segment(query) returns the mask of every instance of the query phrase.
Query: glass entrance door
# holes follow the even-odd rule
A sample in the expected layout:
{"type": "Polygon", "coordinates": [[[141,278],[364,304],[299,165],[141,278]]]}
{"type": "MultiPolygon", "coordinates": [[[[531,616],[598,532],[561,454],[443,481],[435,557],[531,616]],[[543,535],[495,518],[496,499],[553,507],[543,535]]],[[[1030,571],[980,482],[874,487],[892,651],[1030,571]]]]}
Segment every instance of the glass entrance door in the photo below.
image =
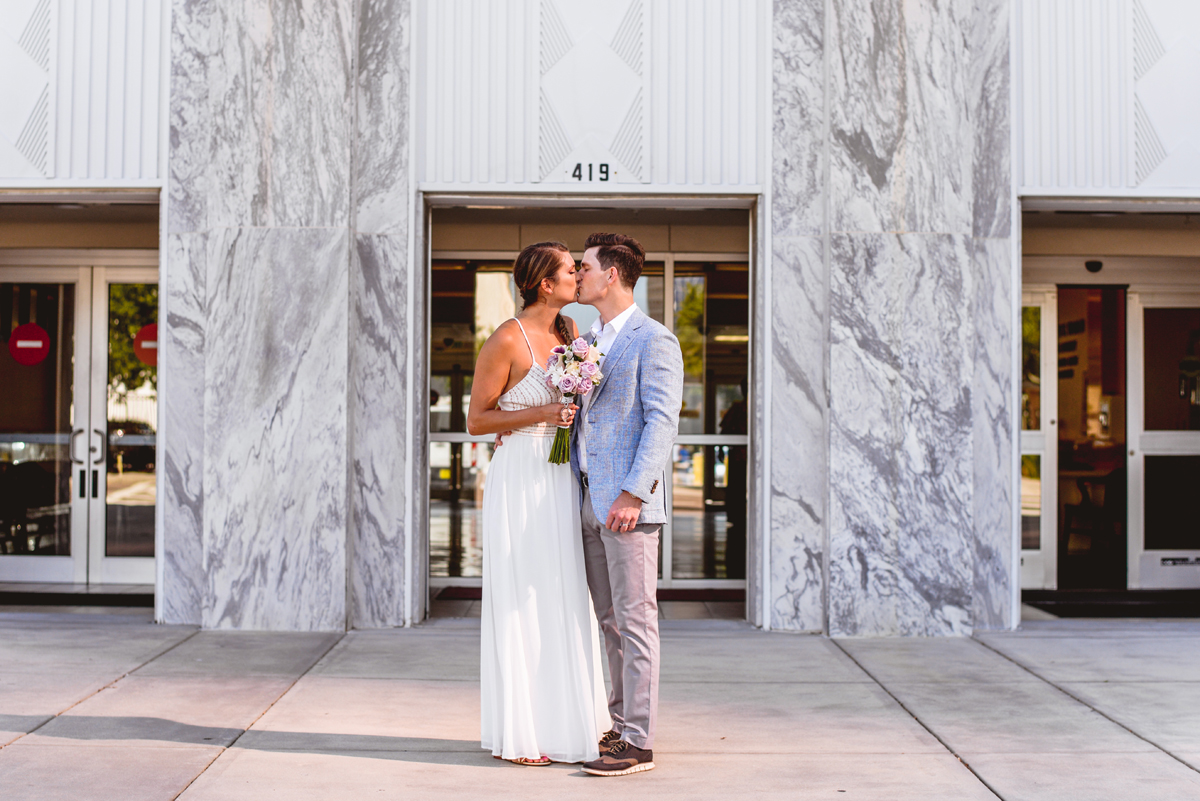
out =
{"type": "Polygon", "coordinates": [[[1130,392],[1129,495],[1131,501],[1128,580],[1130,588],[1200,588],[1200,507],[1195,498],[1200,482],[1200,292],[1131,292],[1129,298],[1131,386],[1142,390],[1130,392]]]}
{"type": "MultiPolygon", "coordinates": [[[[635,302],[651,318],[663,324],[679,338],[685,361],[684,401],[666,488],[669,523],[662,529],[660,561],[660,587],[743,588],[746,569],[749,329],[749,275],[747,258],[675,254],[650,254],[635,290],[635,302]]],[[[493,261],[434,258],[430,275],[429,519],[429,578],[432,586],[479,584],[482,569],[482,538],[478,517],[492,452],[492,437],[473,437],[464,430],[477,351],[489,335],[520,308],[511,280],[511,257],[493,261]]],[[[585,335],[597,315],[592,307],[573,304],[564,309],[585,335]]]]}
{"type": "Polygon", "coordinates": [[[0,355],[0,380],[5,400],[0,406],[0,580],[30,582],[153,583],[154,544],[157,315],[157,272],[154,268],[52,267],[0,267],[0,331],[7,347],[0,355]]]}
{"type": "Polygon", "coordinates": [[[1058,583],[1057,560],[1057,464],[1058,460],[1057,433],[1058,390],[1057,373],[1057,329],[1058,295],[1054,288],[1024,292],[1022,314],[1020,511],[1021,517],[1021,589],[1056,589],[1058,583]]]}
{"type": "Polygon", "coordinates": [[[1126,289],[1116,286],[1060,287],[1058,291],[1057,353],[1057,422],[1057,569],[1059,589],[1125,589],[1127,553],[1126,376],[1126,289]]]}

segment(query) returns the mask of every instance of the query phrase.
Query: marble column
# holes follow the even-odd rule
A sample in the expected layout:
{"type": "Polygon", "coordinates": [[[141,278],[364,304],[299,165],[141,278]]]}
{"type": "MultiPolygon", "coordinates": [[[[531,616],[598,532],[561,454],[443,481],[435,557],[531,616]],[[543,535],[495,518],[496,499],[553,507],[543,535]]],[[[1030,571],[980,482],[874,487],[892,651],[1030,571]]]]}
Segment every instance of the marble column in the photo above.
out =
{"type": "Polygon", "coordinates": [[[773,163],[771,189],[772,382],[770,448],[771,627],[847,635],[962,635],[977,627],[1003,627],[1011,623],[1012,519],[1011,281],[1008,89],[1008,0],[968,0],[938,4],[887,0],[777,1],[773,9],[773,163]]]}
{"type": "Polygon", "coordinates": [[[301,5],[272,0],[247,5],[201,0],[178,0],[173,4],[170,169],[167,191],[168,251],[163,270],[167,327],[164,358],[166,539],[163,617],[167,622],[196,622],[214,628],[330,630],[345,628],[347,617],[347,518],[351,182],[354,10],[353,0],[301,5]]]}

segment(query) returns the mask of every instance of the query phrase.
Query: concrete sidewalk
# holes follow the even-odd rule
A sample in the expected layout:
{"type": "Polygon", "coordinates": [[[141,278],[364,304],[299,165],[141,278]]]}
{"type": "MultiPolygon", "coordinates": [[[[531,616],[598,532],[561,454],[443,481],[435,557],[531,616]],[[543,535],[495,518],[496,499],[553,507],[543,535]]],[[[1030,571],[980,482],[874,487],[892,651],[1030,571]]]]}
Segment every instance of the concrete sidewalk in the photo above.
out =
{"type": "Polygon", "coordinates": [[[610,798],[616,793],[650,798],[941,799],[1200,799],[1200,621],[1036,621],[1017,633],[979,635],[975,639],[849,640],[757,632],[741,623],[713,621],[664,621],[660,719],[655,772],[614,779],[587,777],[571,764],[533,770],[495,761],[478,748],[478,621],[447,619],[416,629],[323,634],[212,632],[152,625],[144,612],[94,613],[0,608],[0,799],[171,799],[610,798]]]}

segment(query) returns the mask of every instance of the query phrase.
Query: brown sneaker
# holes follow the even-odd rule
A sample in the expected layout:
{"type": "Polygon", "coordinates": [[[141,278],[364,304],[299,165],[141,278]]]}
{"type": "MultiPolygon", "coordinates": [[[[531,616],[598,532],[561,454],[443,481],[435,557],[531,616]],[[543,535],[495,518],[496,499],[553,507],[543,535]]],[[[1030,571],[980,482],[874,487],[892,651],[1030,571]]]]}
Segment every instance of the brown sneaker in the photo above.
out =
{"type": "Polygon", "coordinates": [[[609,730],[600,737],[599,744],[599,753],[602,756],[608,753],[613,743],[620,740],[621,735],[614,730],[609,730]]]}
{"type": "Polygon", "coordinates": [[[585,763],[582,768],[585,773],[600,776],[620,776],[654,769],[653,754],[652,750],[640,749],[623,740],[616,740],[609,748],[608,752],[595,761],[585,763]]]}

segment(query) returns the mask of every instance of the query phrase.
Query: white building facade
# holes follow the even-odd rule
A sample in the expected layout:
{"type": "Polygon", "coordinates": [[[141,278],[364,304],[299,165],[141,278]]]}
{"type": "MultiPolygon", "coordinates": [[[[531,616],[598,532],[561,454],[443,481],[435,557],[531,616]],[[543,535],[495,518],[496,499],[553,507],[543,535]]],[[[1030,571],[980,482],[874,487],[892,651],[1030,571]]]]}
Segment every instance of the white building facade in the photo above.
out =
{"type": "Polygon", "coordinates": [[[74,368],[52,378],[76,399],[36,432],[24,418],[0,421],[9,466],[36,433],[57,453],[59,546],[29,546],[29,510],[0,563],[0,581],[154,582],[158,619],[217,628],[320,630],[408,625],[424,619],[432,592],[472,584],[472,499],[486,475],[487,451],[457,424],[479,326],[512,307],[495,275],[526,243],[559,237],[578,252],[588,230],[614,228],[638,235],[650,254],[641,301],[696,352],[695,395],[671,465],[674,516],[665,533],[663,589],[745,590],[747,619],[766,629],[853,635],[944,635],[1017,625],[1021,588],[1054,589],[1113,565],[1102,545],[1118,507],[1093,487],[1127,481],[1128,523],[1121,522],[1125,586],[1200,586],[1200,538],[1146,541],[1141,493],[1154,456],[1200,457],[1195,432],[1145,428],[1145,323],[1188,328],[1199,267],[1187,219],[1200,195],[1195,70],[1200,34],[1191,3],[1163,0],[923,2],[836,0],[400,0],[275,3],[26,0],[3,24],[5,124],[0,131],[0,200],[13,207],[156,206],[158,247],[65,247],[50,223],[8,225],[0,272],[21,310],[49,292],[74,305],[74,368]],[[1068,355],[1045,346],[1078,300],[1082,320],[1120,320],[1121,351],[1107,322],[1092,372],[1047,382],[1068,355]],[[132,357],[121,363],[116,321],[154,285],[160,335],[130,323],[132,357]],[[135,432],[133,402],[140,361],[155,367],[156,421],[135,432]],[[1073,391],[1078,382],[1080,433],[1068,449],[1049,412],[1073,391]],[[152,533],[127,522],[126,505],[152,507],[152,533]],[[1099,213],[1138,217],[1120,242],[1099,213]],[[115,530],[152,538],[122,552],[115,530]],[[1178,319],[1143,314],[1158,307],[1184,310],[1178,319]]]}

